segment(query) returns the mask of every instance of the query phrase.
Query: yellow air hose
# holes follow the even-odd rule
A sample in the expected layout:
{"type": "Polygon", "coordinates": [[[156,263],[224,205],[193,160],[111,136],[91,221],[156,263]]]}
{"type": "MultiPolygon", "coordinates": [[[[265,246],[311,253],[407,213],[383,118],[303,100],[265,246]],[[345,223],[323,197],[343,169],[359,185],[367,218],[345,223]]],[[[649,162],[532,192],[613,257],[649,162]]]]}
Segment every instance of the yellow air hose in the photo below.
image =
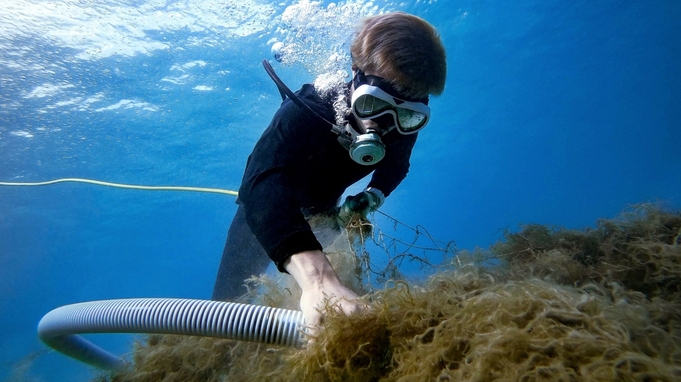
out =
{"type": "Polygon", "coordinates": [[[180,186],[153,186],[135,185],[109,182],[80,178],[62,178],[53,180],[41,182],[0,182],[0,186],[41,186],[69,182],[93,184],[97,185],[120,188],[141,190],[164,191],[182,191],[199,192],[223,194],[235,196],[239,196],[237,192],[231,190],[215,188],[192,187],[180,186]]]}

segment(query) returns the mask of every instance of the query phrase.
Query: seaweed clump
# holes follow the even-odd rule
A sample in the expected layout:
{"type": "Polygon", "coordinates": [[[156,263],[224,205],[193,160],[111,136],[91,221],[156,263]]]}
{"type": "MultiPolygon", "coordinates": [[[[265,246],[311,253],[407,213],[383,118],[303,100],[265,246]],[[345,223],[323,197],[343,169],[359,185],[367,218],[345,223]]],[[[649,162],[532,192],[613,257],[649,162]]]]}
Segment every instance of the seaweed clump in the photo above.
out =
{"type": "Polygon", "coordinates": [[[603,284],[616,282],[628,289],[643,293],[648,298],[660,298],[670,301],[681,301],[681,214],[667,213],[648,205],[640,205],[612,220],[599,220],[596,228],[578,231],[533,224],[524,226],[520,232],[514,233],[506,232],[505,241],[492,246],[491,251],[496,257],[506,262],[508,267],[522,277],[538,277],[555,281],[561,284],[576,285],[592,282],[603,284]]]}
{"type": "MultiPolygon", "coordinates": [[[[681,310],[679,306],[679,286],[681,282],[681,215],[642,206],[613,220],[601,220],[595,229],[576,231],[529,225],[517,233],[507,233],[506,240],[476,254],[460,253],[454,268],[437,273],[420,286],[398,281],[365,296],[367,310],[348,317],[328,309],[321,330],[305,349],[293,349],[197,337],[151,336],[133,351],[134,368],[127,373],[101,377],[109,381],[413,381],[681,381],[681,310]],[[486,266],[472,260],[475,256],[496,257],[502,265],[486,266]]],[[[259,294],[282,287],[275,282],[259,283],[259,294]]]]}

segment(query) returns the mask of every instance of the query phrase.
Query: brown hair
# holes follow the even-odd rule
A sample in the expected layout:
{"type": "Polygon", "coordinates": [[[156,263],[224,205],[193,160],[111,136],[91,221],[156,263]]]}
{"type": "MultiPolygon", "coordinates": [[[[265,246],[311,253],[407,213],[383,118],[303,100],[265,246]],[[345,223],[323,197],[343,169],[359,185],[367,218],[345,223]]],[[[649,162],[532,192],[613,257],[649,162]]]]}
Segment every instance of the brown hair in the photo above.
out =
{"type": "Polygon", "coordinates": [[[438,33],[433,26],[421,18],[401,12],[394,12],[365,18],[359,27],[358,32],[351,46],[351,53],[353,61],[353,67],[368,72],[379,72],[401,93],[408,97],[421,98],[431,94],[439,95],[443,92],[446,76],[446,53],[438,33]]]}

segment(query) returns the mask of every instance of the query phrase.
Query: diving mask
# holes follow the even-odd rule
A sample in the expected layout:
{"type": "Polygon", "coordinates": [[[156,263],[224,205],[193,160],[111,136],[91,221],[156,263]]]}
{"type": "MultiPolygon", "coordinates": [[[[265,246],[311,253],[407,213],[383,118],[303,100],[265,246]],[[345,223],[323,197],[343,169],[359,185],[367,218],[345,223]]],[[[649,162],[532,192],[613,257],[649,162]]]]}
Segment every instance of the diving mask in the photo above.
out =
{"type": "Polygon", "coordinates": [[[428,105],[428,98],[416,100],[409,100],[397,95],[397,93],[389,83],[380,77],[365,75],[359,70],[353,80],[354,89],[351,102],[352,112],[358,120],[376,120],[380,118],[390,117],[399,133],[406,135],[416,133],[426,126],[430,117],[430,109],[428,105]]]}

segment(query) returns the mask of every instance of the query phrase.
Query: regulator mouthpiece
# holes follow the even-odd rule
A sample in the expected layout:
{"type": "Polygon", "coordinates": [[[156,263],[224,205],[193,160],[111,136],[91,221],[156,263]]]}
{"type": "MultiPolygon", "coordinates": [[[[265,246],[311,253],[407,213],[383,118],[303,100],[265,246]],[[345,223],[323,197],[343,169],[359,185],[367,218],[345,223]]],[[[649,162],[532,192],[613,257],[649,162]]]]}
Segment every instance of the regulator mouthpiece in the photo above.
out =
{"type": "Polygon", "coordinates": [[[371,165],[375,164],[384,158],[386,150],[385,146],[382,142],[379,135],[373,132],[369,132],[365,134],[359,135],[352,144],[349,149],[349,153],[352,159],[356,162],[363,165],[371,165]]]}

